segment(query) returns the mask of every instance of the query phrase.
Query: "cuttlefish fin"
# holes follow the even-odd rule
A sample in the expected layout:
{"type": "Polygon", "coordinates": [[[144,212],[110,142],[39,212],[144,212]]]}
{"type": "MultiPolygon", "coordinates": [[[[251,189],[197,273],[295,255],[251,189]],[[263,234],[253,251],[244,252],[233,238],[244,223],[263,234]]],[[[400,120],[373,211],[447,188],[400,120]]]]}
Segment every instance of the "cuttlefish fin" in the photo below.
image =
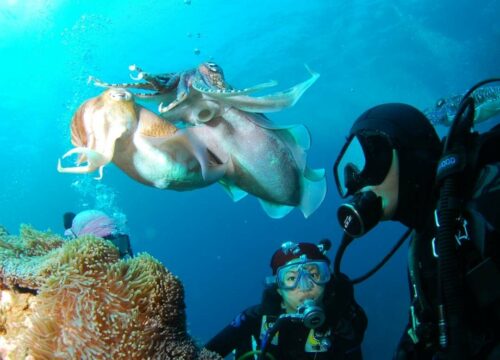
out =
{"type": "Polygon", "coordinates": [[[306,152],[310,146],[310,134],[308,129],[303,125],[296,125],[286,128],[273,130],[284,142],[287,145],[291,152],[293,157],[296,162],[298,167],[301,172],[305,170],[306,164],[306,152]]]}
{"type": "Polygon", "coordinates": [[[475,118],[474,122],[479,123],[487,120],[492,117],[497,115],[500,111],[500,100],[496,100],[498,101],[489,101],[476,107],[475,110],[475,118]]]}
{"type": "Polygon", "coordinates": [[[306,163],[306,151],[310,148],[311,142],[311,138],[310,133],[307,127],[301,124],[282,126],[274,124],[263,114],[255,114],[242,112],[242,116],[251,121],[258,126],[274,132],[277,136],[281,138],[291,151],[294,158],[297,163],[300,170],[303,171],[306,163]]]}
{"type": "Polygon", "coordinates": [[[327,187],[326,188],[325,169],[310,169],[306,167],[303,174],[302,181],[302,188],[301,201],[299,207],[305,218],[308,218],[321,204],[325,198],[327,187]]]}
{"type": "Polygon", "coordinates": [[[286,90],[272,94],[259,97],[253,97],[244,95],[230,96],[220,95],[220,93],[211,93],[207,95],[222,102],[227,105],[232,106],[241,110],[251,112],[276,112],[293,106],[310,86],[320,77],[319,73],[314,72],[306,66],[311,75],[309,79],[286,90]]]}
{"type": "MultiPolygon", "coordinates": [[[[302,177],[302,188],[301,201],[298,207],[306,218],[316,211],[323,201],[326,194],[326,182],[324,169],[313,169],[306,168],[302,177]]],[[[284,205],[273,203],[262,199],[258,199],[263,209],[269,217],[276,219],[284,217],[294,209],[294,206],[284,205]]]]}
{"type": "Polygon", "coordinates": [[[99,176],[95,179],[102,180],[103,172],[103,167],[108,164],[111,160],[104,155],[98,152],[88,148],[81,147],[77,147],[70,150],[63,155],[62,158],[63,159],[74,154],[84,155],[87,163],[88,164],[83,166],[67,167],[63,167],[62,164],[61,159],[58,159],[58,163],[57,168],[58,172],[63,173],[68,173],[83,174],[92,172],[99,169],[99,176]]]}
{"type": "Polygon", "coordinates": [[[270,218],[277,219],[282,218],[292,211],[294,208],[293,206],[283,205],[278,204],[267,201],[262,199],[258,199],[263,209],[270,218]]]}
{"type": "Polygon", "coordinates": [[[234,202],[237,202],[249,194],[234,184],[231,183],[223,179],[218,181],[220,182],[219,183],[231,198],[234,202]]]}
{"type": "Polygon", "coordinates": [[[258,113],[254,113],[240,112],[241,116],[243,116],[248,120],[252,122],[256,125],[265,129],[274,131],[274,130],[286,132],[290,133],[289,139],[293,140],[293,142],[303,149],[307,151],[310,147],[311,141],[311,137],[309,131],[305,126],[301,124],[283,125],[278,125],[274,123],[268,118],[264,114],[258,113]]]}

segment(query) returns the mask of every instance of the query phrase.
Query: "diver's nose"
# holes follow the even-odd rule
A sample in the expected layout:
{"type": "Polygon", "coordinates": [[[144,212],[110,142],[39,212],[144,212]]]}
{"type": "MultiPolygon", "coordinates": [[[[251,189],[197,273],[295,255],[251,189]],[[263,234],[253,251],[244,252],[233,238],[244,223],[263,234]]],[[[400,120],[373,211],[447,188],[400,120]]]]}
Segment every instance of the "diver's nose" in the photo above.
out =
{"type": "Polygon", "coordinates": [[[307,276],[304,276],[304,275],[300,277],[299,281],[298,286],[301,291],[306,292],[311,291],[313,287],[313,283],[311,279],[307,276]]]}

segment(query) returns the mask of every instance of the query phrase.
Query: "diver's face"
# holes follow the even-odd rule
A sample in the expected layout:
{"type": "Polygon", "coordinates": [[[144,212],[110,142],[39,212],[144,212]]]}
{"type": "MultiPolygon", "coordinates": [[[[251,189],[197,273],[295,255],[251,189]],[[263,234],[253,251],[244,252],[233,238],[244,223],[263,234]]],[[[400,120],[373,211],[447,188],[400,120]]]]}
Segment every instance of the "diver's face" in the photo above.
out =
{"type": "Polygon", "coordinates": [[[311,288],[304,290],[299,287],[289,290],[277,289],[278,293],[282,296],[282,306],[286,311],[288,313],[293,313],[297,312],[297,308],[306,300],[309,299],[314,300],[316,304],[322,303],[321,302],[324,294],[325,286],[323,285],[312,284],[311,288]]]}
{"type": "Polygon", "coordinates": [[[378,196],[382,198],[383,215],[381,220],[390,220],[394,216],[398,204],[399,184],[399,161],[397,152],[394,148],[391,166],[385,178],[381,184],[373,186],[366,186],[359,191],[373,191],[378,196]]]}

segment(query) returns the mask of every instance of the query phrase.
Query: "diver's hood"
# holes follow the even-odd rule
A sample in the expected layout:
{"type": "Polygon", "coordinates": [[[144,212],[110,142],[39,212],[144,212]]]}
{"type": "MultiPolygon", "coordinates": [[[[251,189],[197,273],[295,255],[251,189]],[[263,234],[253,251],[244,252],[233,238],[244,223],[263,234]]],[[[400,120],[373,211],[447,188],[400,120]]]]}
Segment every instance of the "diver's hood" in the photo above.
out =
{"type": "Polygon", "coordinates": [[[435,196],[433,191],[436,166],[441,154],[442,147],[437,133],[426,117],[417,109],[409,105],[397,103],[381,104],[364,112],[353,124],[350,134],[359,134],[366,130],[383,132],[388,135],[394,147],[398,151],[399,165],[399,192],[396,212],[392,220],[399,221],[410,228],[420,228],[426,220],[427,212],[434,206],[435,196]]]}

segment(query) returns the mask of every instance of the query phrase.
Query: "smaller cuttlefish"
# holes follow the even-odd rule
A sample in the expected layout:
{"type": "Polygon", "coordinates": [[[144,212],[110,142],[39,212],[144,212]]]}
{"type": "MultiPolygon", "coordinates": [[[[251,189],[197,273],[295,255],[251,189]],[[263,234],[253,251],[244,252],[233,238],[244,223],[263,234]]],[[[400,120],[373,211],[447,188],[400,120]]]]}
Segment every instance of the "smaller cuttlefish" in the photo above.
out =
{"type": "MultiPolygon", "coordinates": [[[[483,122],[500,113],[500,86],[492,86],[477,89],[472,94],[475,104],[475,117],[474,122],[477,123],[483,122]]],[[[461,100],[462,102],[463,95],[454,95],[446,98],[439,99],[433,107],[424,110],[424,113],[434,126],[441,125],[446,126],[450,126],[458,110],[461,100]]]]}
{"type": "Polygon", "coordinates": [[[74,154],[78,154],[77,167],[63,167],[60,158],[57,166],[58,172],[83,174],[98,170],[102,179],[103,167],[112,162],[134,179],[144,184],[163,189],[190,190],[207,186],[221,179],[226,170],[226,164],[218,163],[218,159],[213,158],[207,149],[195,136],[185,129],[179,129],[150,111],[136,104],[131,93],[123,89],[115,88],[104,91],[101,95],[91,99],[82,104],[73,117],[71,124],[71,141],[75,147],[63,155],[63,159],[74,154]]]}

